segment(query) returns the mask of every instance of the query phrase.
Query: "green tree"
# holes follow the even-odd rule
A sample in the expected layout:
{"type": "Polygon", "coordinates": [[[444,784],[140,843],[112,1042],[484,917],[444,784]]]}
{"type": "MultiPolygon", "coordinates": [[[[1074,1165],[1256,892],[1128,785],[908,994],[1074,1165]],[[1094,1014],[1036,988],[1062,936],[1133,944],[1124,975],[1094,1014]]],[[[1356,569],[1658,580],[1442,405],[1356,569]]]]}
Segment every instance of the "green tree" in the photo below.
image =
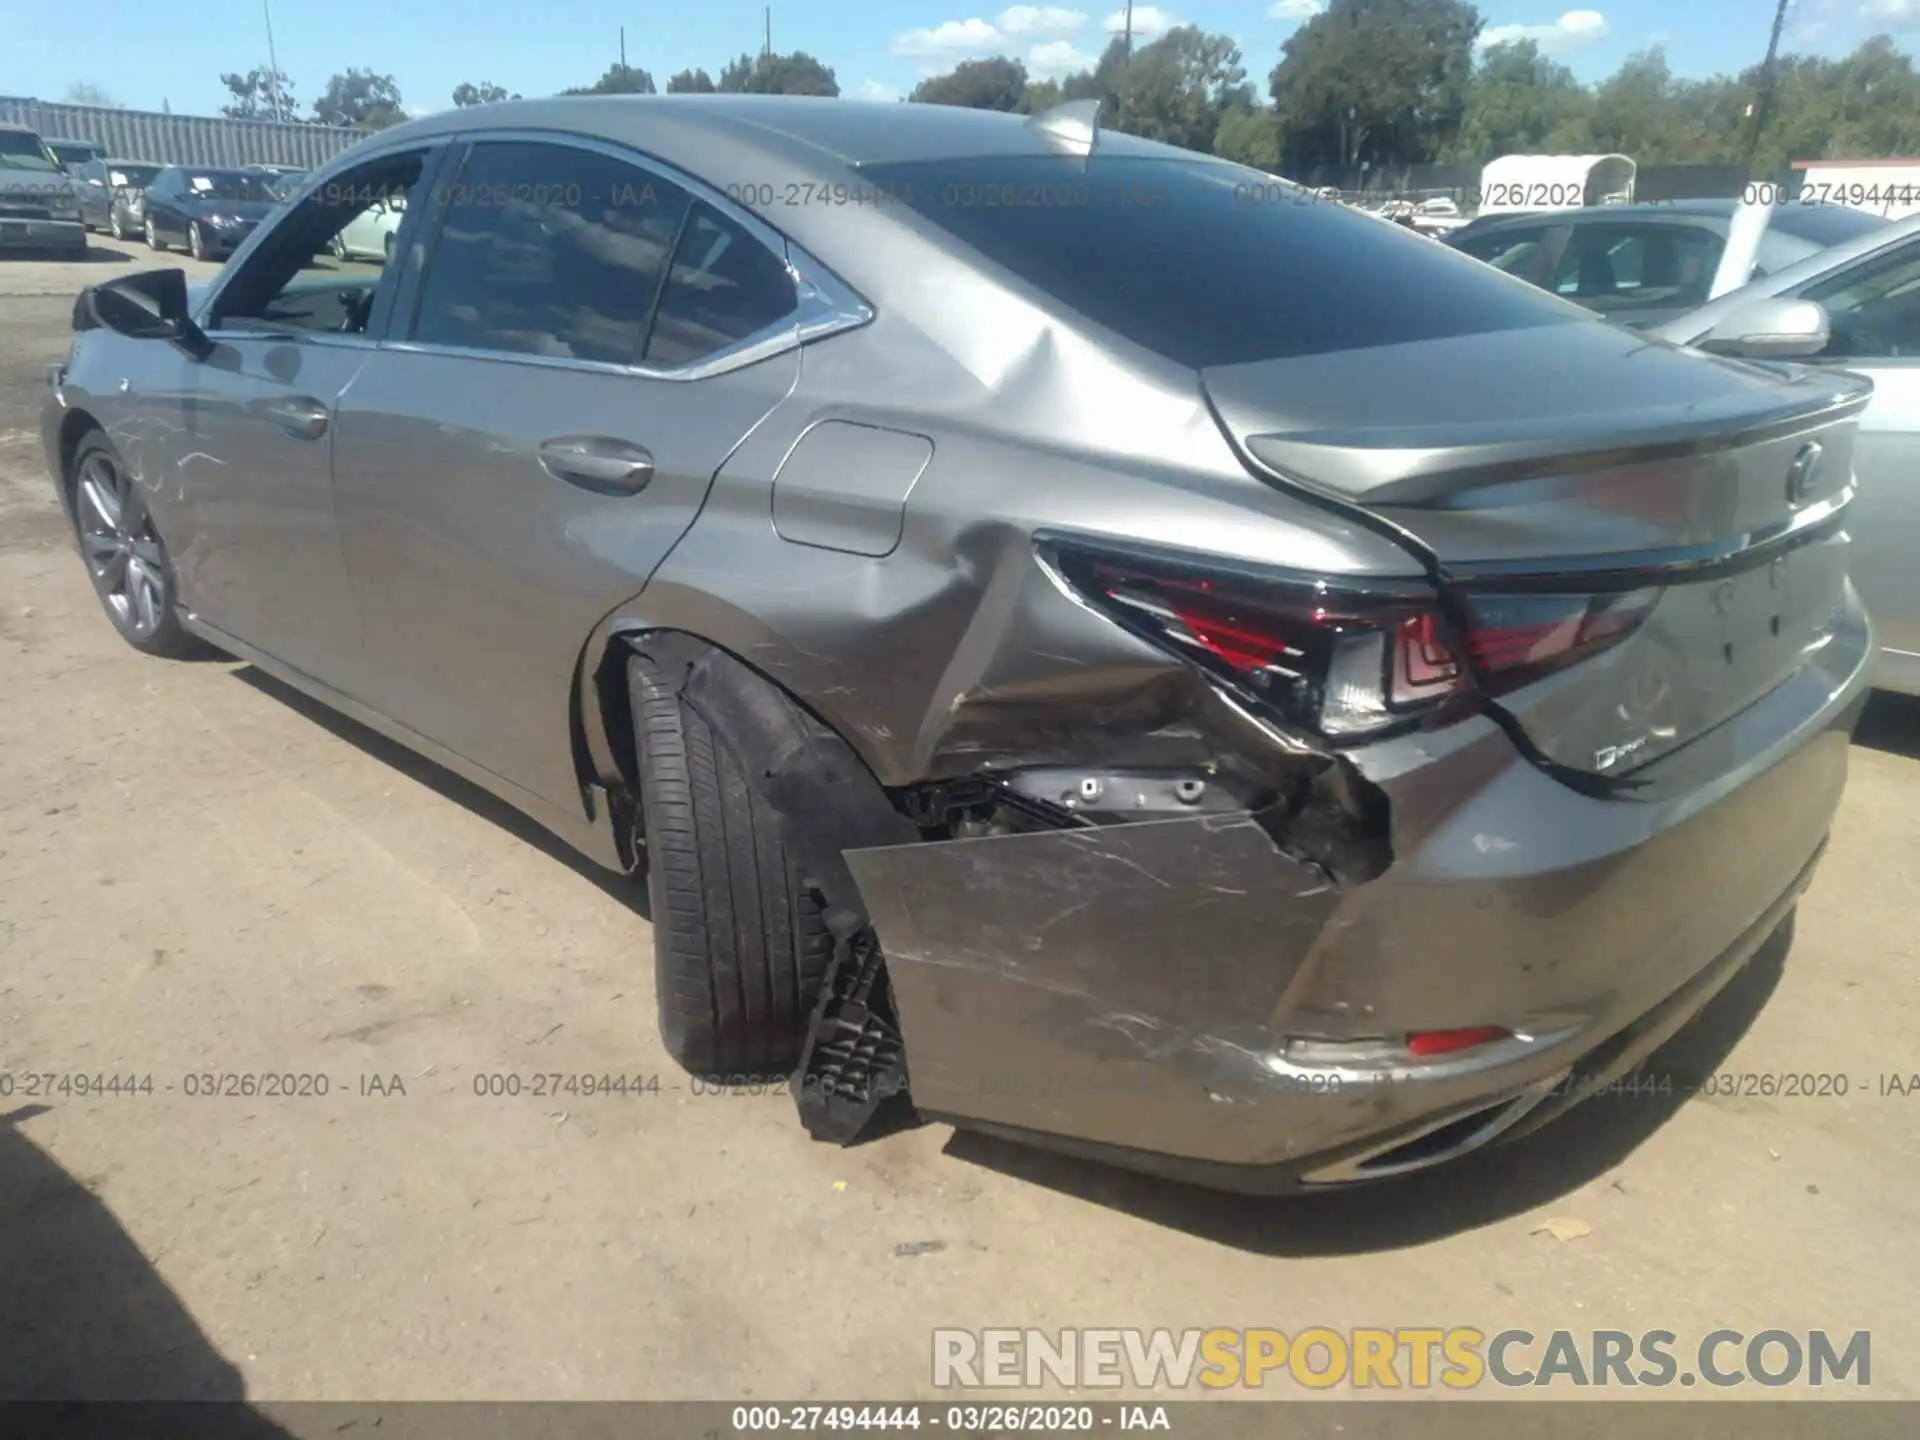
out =
{"type": "Polygon", "coordinates": [[[951,73],[922,80],[907,97],[910,101],[1017,113],[1025,108],[1029,86],[1026,68],[1019,62],[1002,56],[961,62],[951,73]]]}
{"type": "Polygon", "coordinates": [[[103,87],[90,82],[75,82],[68,87],[64,99],[64,103],[102,108],[125,108],[103,87]]]}
{"type": "Polygon", "coordinates": [[[512,99],[516,100],[522,98],[517,94],[509,94],[506,88],[490,82],[483,82],[478,85],[468,82],[464,82],[452,92],[453,105],[463,108],[479,105],[497,103],[512,99]]]}
{"type": "Polygon", "coordinates": [[[1251,92],[1244,86],[1245,72],[1237,44],[1225,35],[1208,35],[1195,26],[1181,26],[1136,51],[1113,78],[1118,104],[1107,124],[1125,132],[1203,152],[1211,152],[1222,116],[1232,107],[1251,105],[1251,92]]]}
{"type": "Polygon", "coordinates": [[[1590,143],[1588,128],[1592,97],[1567,68],[1541,55],[1535,41],[1525,40],[1491,46],[1482,53],[1469,90],[1459,132],[1448,152],[1454,160],[1478,165],[1502,155],[1537,153],[1581,153],[1590,143]]]}
{"type": "Polygon", "coordinates": [[[401,95],[393,76],[352,67],[332,77],[314,106],[314,120],[320,124],[378,129],[398,123],[406,118],[401,95]]]}
{"type": "Polygon", "coordinates": [[[264,67],[256,67],[245,74],[223,73],[220,78],[232,98],[220,108],[222,114],[233,118],[296,120],[300,118],[291,80],[283,71],[271,71],[264,67]]]}
{"type": "Polygon", "coordinates": [[[833,71],[811,55],[797,51],[787,55],[764,54],[757,57],[744,54],[726,66],[717,81],[717,90],[726,93],[778,94],[837,97],[840,91],[833,71]]]}
{"type": "Polygon", "coordinates": [[[590,95],[650,95],[657,92],[651,73],[642,68],[628,66],[615,61],[598,80],[587,86],[568,88],[559,93],[569,96],[590,95]]]}
{"type": "Polygon", "coordinates": [[[665,88],[668,94],[693,93],[714,93],[717,88],[713,79],[703,67],[696,70],[683,70],[670,77],[665,88]]]}
{"type": "Polygon", "coordinates": [[[1271,173],[1279,170],[1280,138],[1277,119],[1270,109],[1263,107],[1234,106],[1223,115],[1215,132],[1212,149],[1216,156],[1271,173]]]}
{"type": "Polygon", "coordinates": [[[1282,127],[1284,165],[1295,175],[1325,166],[1350,171],[1364,161],[1414,163],[1433,159],[1455,141],[1473,81],[1473,48],[1482,24],[1478,9],[1462,0],[1332,0],[1327,9],[1306,21],[1283,43],[1282,58],[1270,75],[1269,86],[1282,127]]]}

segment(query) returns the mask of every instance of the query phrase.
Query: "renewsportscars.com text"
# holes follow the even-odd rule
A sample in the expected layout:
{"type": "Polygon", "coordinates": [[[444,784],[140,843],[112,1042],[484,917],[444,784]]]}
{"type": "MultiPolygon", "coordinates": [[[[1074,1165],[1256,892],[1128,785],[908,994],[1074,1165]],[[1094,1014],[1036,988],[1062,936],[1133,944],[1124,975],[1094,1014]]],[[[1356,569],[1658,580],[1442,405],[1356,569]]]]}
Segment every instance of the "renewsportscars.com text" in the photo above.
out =
{"type": "Polygon", "coordinates": [[[1669,1330],[1487,1331],[1472,1327],[1308,1328],[1289,1333],[1274,1329],[938,1329],[933,1332],[932,1381],[941,1389],[1038,1387],[1172,1389],[1302,1387],[1312,1390],[1472,1389],[1480,1387],[1779,1387],[1795,1385],[1868,1387],[1871,1375],[1871,1332],[1717,1329],[1690,1341],[1669,1330]]]}

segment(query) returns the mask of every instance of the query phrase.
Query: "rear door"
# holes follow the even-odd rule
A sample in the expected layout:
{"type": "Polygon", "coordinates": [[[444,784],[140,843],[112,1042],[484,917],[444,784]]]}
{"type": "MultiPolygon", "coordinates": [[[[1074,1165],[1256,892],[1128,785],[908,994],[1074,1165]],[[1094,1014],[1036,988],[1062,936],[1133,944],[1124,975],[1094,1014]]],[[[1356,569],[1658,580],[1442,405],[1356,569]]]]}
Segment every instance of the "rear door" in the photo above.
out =
{"type": "Polygon", "coordinates": [[[1859,488],[1853,524],[1855,583],[1875,621],[1883,651],[1884,682],[1920,694],[1920,241],[1913,241],[1799,290],[1798,296],[1820,302],[1830,315],[1834,337],[1816,363],[1861,373],[1874,382],[1874,396],[1861,421],[1853,462],[1859,488]]]}
{"type": "Polygon", "coordinates": [[[711,195],[696,194],[627,152],[591,141],[503,133],[477,139],[422,221],[434,236],[421,282],[404,298],[405,338],[379,349],[342,400],[333,462],[342,536],[363,619],[372,704],[431,741],[555,804],[578,805],[568,719],[575,667],[593,625],[638,590],[697,515],[715,471],[797,380],[796,292],[781,239],[711,195]]]}

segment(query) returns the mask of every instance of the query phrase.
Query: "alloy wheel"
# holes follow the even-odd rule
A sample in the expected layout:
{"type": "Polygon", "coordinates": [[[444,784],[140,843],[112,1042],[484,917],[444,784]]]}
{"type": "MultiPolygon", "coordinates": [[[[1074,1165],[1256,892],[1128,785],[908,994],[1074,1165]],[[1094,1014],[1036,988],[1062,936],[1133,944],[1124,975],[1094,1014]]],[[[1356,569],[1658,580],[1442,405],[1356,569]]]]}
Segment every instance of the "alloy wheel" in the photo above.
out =
{"type": "Polygon", "coordinates": [[[86,456],[76,481],[75,509],[82,546],[91,576],[117,626],[133,640],[152,638],[165,619],[169,602],[165,553],[136,483],[124,468],[103,450],[86,456]]]}
{"type": "Polygon", "coordinates": [[[204,261],[206,257],[206,246],[203,231],[197,221],[189,225],[189,248],[194,259],[204,261]]]}

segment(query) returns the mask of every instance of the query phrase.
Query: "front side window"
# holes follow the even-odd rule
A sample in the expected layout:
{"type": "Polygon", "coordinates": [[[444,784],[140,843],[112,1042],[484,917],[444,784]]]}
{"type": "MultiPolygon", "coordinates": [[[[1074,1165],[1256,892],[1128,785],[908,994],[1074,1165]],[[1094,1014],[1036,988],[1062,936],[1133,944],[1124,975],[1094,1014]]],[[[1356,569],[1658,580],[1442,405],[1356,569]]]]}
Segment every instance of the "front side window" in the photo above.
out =
{"type": "Polygon", "coordinates": [[[1822,356],[1837,359],[1903,359],[1920,357],[1920,243],[1908,243],[1892,254],[1807,288],[1801,297],[1822,303],[1830,316],[1832,337],[1822,356]]]}
{"type": "Polygon", "coordinates": [[[1066,308],[1181,366],[1205,368],[1576,322],[1565,308],[1448,253],[1445,247],[1247,169],[1208,158],[1097,152],[1091,156],[992,156],[865,166],[861,182],[895,198],[923,220],[1066,308]]]}
{"type": "Polygon", "coordinates": [[[1557,293],[1601,314],[1616,310],[1698,306],[1706,302],[1724,242],[1711,231],[1692,227],[1592,225],[1577,227],[1562,254],[1550,287],[1557,293]]]}
{"type": "Polygon", "coordinates": [[[1508,230],[1458,241],[1454,247],[1503,271],[1526,278],[1532,278],[1542,249],[1551,231],[1547,226],[1508,230]]]}
{"type": "Polygon", "coordinates": [[[315,188],[286,212],[220,294],[213,319],[214,328],[233,330],[306,331],[356,335],[368,330],[375,298],[390,280],[385,271],[408,195],[417,188],[424,172],[427,152],[412,152],[371,162],[315,188]]]}
{"type": "Polygon", "coordinates": [[[642,353],[650,316],[690,202],[685,190],[661,177],[611,156],[573,146],[534,142],[476,144],[450,186],[419,300],[412,339],[425,344],[631,365],[642,353]]]}

